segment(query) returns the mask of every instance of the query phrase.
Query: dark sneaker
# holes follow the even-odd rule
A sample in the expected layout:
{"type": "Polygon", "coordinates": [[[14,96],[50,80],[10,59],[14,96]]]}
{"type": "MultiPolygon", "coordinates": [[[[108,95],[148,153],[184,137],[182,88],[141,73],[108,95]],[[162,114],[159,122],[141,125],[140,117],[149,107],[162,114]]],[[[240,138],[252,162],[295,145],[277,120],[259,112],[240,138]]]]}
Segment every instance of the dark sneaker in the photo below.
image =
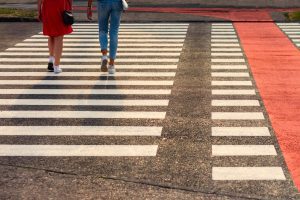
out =
{"type": "Polygon", "coordinates": [[[108,71],[107,64],[108,66],[108,61],[109,60],[106,59],[102,60],[101,67],[101,72],[107,72],[108,71]]]}
{"type": "Polygon", "coordinates": [[[52,63],[48,63],[48,71],[53,72],[54,70],[54,64],[52,63]]]}

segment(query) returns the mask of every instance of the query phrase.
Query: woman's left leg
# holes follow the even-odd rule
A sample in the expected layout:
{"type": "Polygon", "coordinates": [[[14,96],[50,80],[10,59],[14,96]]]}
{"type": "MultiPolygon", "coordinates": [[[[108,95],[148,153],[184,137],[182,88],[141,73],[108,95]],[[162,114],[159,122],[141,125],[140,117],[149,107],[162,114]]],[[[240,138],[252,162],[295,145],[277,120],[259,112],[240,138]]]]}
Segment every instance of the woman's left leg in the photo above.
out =
{"type": "Polygon", "coordinates": [[[49,55],[48,70],[48,71],[52,71],[54,70],[53,68],[55,59],[54,54],[54,37],[49,36],[48,39],[48,43],[49,55]]]}
{"type": "Polygon", "coordinates": [[[54,67],[54,72],[57,73],[61,73],[62,71],[59,66],[60,65],[61,55],[62,57],[63,45],[63,37],[65,36],[58,36],[54,38],[54,54],[55,58],[54,67]]]}
{"type": "Polygon", "coordinates": [[[121,9],[113,9],[111,13],[110,30],[110,60],[109,64],[110,66],[114,66],[114,62],[116,58],[117,53],[118,41],[118,36],[120,23],[122,11],[121,9]]]}

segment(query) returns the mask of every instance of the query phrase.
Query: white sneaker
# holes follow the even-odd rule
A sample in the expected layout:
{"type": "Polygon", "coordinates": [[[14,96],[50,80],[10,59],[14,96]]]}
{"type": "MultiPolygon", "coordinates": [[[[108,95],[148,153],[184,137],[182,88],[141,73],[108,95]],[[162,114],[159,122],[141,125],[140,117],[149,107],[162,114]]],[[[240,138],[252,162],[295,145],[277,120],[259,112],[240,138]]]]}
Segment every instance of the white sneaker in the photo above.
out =
{"type": "Polygon", "coordinates": [[[62,71],[63,70],[59,67],[54,67],[54,73],[57,74],[61,73],[62,71]]]}
{"type": "Polygon", "coordinates": [[[110,65],[109,64],[108,69],[109,74],[115,74],[116,73],[115,66],[114,65],[110,65]]]}

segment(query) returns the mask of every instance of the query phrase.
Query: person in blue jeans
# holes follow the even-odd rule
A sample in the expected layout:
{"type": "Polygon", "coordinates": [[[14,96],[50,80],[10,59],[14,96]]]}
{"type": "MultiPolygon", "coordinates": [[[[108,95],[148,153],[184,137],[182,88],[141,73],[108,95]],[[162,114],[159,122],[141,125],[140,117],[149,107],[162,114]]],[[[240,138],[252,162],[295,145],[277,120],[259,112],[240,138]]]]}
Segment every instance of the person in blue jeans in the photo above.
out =
{"type": "MultiPolygon", "coordinates": [[[[107,72],[107,71],[111,74],[115,74],[115,61],[117,52],[118,42],[118,35],[121,17],[123,9],[122,0],[97,0],[98,6],[98,10],[99,32],[99,38],[102,55],[101,72],[107,72]],[[109,64],[108,62],[108,28],[109,30],[110,39],[109,64]]],[[[92,4],[93,0],[88,0],[87,18],[92,21],[92,4]]]]}

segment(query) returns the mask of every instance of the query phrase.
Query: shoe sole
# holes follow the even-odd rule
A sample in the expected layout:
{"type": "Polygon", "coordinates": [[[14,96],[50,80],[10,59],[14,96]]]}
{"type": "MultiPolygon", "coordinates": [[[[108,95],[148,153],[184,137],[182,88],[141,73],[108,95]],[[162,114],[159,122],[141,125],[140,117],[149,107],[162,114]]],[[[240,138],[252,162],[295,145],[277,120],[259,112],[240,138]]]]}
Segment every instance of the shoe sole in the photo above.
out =
{"type": "Polygon", "coordinates": [[[101,72],[107,72],[108,70],[107,66],[108,62],[107,60],[103,60],[101,66],[101,72]]]}

